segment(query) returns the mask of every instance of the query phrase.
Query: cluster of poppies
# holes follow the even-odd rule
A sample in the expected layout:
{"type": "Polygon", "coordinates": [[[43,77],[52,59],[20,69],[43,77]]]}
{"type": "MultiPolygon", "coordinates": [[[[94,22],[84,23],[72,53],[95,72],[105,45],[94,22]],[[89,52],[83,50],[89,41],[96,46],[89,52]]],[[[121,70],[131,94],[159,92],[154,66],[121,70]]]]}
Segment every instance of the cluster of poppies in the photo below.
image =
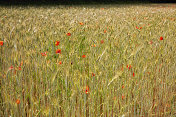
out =
{"type": "MultiPolygon", "coordinates": [[[[127,64],[127,68],[130,70],[132,68],[130,64],[129,67],[127,64]]],[[[134,78],[135,74],[133,71],[133,76],[134,78]]]]}
{"type": "MultiPolygon", "coordinates": [[[[89,93],[89,88],[87,85],[84,89],[83,87],[84,92],[87,94],[89,93]]],[[[56,54],[61,54],[61,49],[57,49],[56,52],[56,54]]],[[[56,41],[55,44],[57,46],[59,46],[60,42],[61,41],[56,41]]],[[[45,52],[41,53],[42,56],[46,56],[47,54],[47,52],[45,52]]],[[[20,104],[20,100],[18,98],[16,101],[16,104],[20,104]]],[[[0,46],[3,46],[4,42],[5,41],[0,41],[0,46]]],[[[131,69],[131,65],[128,66],[127,64],[127,68],[130,70],[131,69]]],[[[143,28],[141,27],[137,27],[136,25],[136,29],[140,29],[139,30],[143,28]]],[[[71,33],[68,33],[65,35],[70,36],[71,36],[71,33]]],[[[104,42],[104,40],[101,40],[100,43],[103,44],[104,42]]],[[[82,55],[82,58],[86,58],[86,55],[82,55]]],[[[163,37],[162,36],[158,39],[163,40],[163,37]]],[[[125,96],[123,94],[122,96],[122,100],[123,100],[125,96]]],[[[20,71],[21,69],[21,65],[23,64],[20,64],[19,69],[20,71]]],[[[96,76],[94,75],[96,74],[92,73],[92,77],[96,76]]],[[[81,22],[78,24],[83,25],[85,25],[81,22]]],[[[92,47],[96,47],[95,43],[93,46],[92,44],[92,47]]],[[[8,69],[13,69],[13,66],[12,66],[8,69]]],[[[108,30],[104,30],[104,33],[108,32],[106,31],[108,30]]],[[[59,60],[59,64],[62,64],[61,60],[60,62],[59,60]]],[[[133,76],[134,78],[135,74],[133,71],[133,76]]],[[[150,45],[151,44],[154,42],[150,41],[150,45]]],[[[122,85],[122,90],[124,87],[124,85],[122,85]]]]}

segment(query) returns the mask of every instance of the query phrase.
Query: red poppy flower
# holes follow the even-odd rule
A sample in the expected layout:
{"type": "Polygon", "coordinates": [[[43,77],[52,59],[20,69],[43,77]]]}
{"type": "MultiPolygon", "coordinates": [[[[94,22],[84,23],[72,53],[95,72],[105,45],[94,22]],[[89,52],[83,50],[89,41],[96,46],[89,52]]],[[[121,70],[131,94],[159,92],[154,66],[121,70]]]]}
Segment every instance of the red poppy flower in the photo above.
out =
{"type": "Polygon", "coordinates": [[[94,44],[90,46],[95,47],[97,46],[94,44]]]}
{"type": "Polygon", "coordinates": [[[23,62],[21,62],[20,65],[21,67],[23,64],[23,62]]]}
{"type": "Polygon", "coordinates": [[[104,42],[104,40],[99,41],[101,42],[102,45],[104,42]]]}
{"type": "Polygon", "coordinates": [[[62,61],[59,61],[59,64],[62,64],[62,61]]]}
{"type": "Polygon", "coordinates": [[[10,66],[9,70],[12,70],[13,68],[13,66],[10,66]]]}
{"type": "Polygon", "coordinates": [[[104,33],[106,33],[107,32],[105,28],[104,33]]]}
{"type": "Polygon", "coordinates": [[[83,23],[81,22],[78,24],[83,25],[83,23]]]}
{"type": "Polygon", "coordinates": [[[20,104],[20,100],[18,98],[16,101],[16,104],[20,104]]]}
{"type": "Polygon", "coordinates": [[[21,67],[18,67],[18,70],[21,70],[21,67]]]}
{"type": "Polygon", "coordinates": [[[128,64],[127,67],[128,69],[128,64]]]}
{"type": "Polygon", "coordinates": [[[55,44],[57,47],[60,43],[60,41],[56,41],[55,44]]]}
{"type": "Polygon", "coordinates": [[[131,64],[129,67],[129,71],[131,68],[131,64]]]}
{"type": "Polygon", "coordinates": [[[142,27],[140,27],[140,28],[136,26],[136,29],[142,29],[142,27]]]}
{"type": "Polygon", "coordinates": [[[86,58],[86,55],[82,55],[82,58],[86,58]]]}
{"type": "Polygon", "coordinates": [[[96,74],[92,73],[92,77],[96,76],[94,75],[96,74]]]}
{"type": "Polygon", "coordinates": [[[163,40],[163,37],[161,35],[160,40],[163,40]]]}
{"type": "Polygon", "coordinates": [[[2,46],[3,45],[3,41],[0,41],[0,45],[2,46]]]}
{"type": "Polygon", "coordinates": [[[56,54],[61,54],[61,50],[59,49],[57,49],[56,52],[56,54]]]}
{"type": "Polygon", "coordinates": [[[89,92],[89,87],[87,85],[84,90],[87,95],[89,92]]]}
{"type": "Polygon", "coordinates": [[[135,75],[133,71],[133,73],[133,78],[135,75]]]}
{"type": "Polygon", "coordinates": [[[70,36],[71,36],[71,33],[68,33],[65,35],[70,36]]]}
{"type": "Polygon", "coordinates": [[[46,52],[40,54],[43,56],[46,56],[46,52]]]}
{"type": "Polygon", "coordinates": [[[122,101],[125,97],[124,94],[123,96],[122,94],[122,101]]]}
{"type": "Polygon", "coordinates": [[[122,90],[124,87],[124,85],[122,85],[122,90]]]}

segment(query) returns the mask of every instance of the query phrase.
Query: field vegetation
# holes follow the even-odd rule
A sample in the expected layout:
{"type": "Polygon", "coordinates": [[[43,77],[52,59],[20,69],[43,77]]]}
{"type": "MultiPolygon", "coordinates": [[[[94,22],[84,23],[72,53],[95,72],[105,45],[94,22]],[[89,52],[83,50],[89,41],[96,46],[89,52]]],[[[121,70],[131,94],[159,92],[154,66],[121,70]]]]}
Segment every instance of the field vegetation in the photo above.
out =
{"type": "Polygon", "coordinates": [[[0,117],[26,117],[39,116],[43,117],[47,116],[54,117],[114,117],[176,117],[176,21],[176,4],[150,4],[146,5],[142,4],[138,5],[132,5],[78,5],[80,6],[72,5],[44,6],[36,7],[32,6],[28,7],[7,7],[1,6],[0,9],[0,100],[0,117]]]}

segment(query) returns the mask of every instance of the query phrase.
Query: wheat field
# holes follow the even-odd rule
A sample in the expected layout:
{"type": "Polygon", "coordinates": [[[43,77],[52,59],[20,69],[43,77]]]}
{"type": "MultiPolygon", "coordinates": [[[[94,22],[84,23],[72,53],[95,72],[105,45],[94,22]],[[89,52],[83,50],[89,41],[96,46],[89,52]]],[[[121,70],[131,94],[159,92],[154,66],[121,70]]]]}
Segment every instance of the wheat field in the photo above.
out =
{"type": "Polygon", "coordinates": [[[67,5],[45,6],[12,6],[10,7],[0,6],[0,101],[0,116],[3,117],[95,117],[176,117],[176,20],[176,4],[137,4],[117,5],[67,5]]]}

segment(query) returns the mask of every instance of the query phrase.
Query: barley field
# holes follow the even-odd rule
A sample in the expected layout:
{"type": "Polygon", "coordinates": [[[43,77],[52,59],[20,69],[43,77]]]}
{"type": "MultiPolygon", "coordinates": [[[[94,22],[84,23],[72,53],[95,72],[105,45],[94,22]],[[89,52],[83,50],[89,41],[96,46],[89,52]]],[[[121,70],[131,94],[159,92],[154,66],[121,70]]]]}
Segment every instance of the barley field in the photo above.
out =
{"type": "Polygon", "coordinates": [[[0,101],[0,117],[111,117],[176,117],[176,4],[131,4],[126,5],[120,4],[112,5],[67,5],[45,6],[8,6],[0,6],[0,101]]]}

